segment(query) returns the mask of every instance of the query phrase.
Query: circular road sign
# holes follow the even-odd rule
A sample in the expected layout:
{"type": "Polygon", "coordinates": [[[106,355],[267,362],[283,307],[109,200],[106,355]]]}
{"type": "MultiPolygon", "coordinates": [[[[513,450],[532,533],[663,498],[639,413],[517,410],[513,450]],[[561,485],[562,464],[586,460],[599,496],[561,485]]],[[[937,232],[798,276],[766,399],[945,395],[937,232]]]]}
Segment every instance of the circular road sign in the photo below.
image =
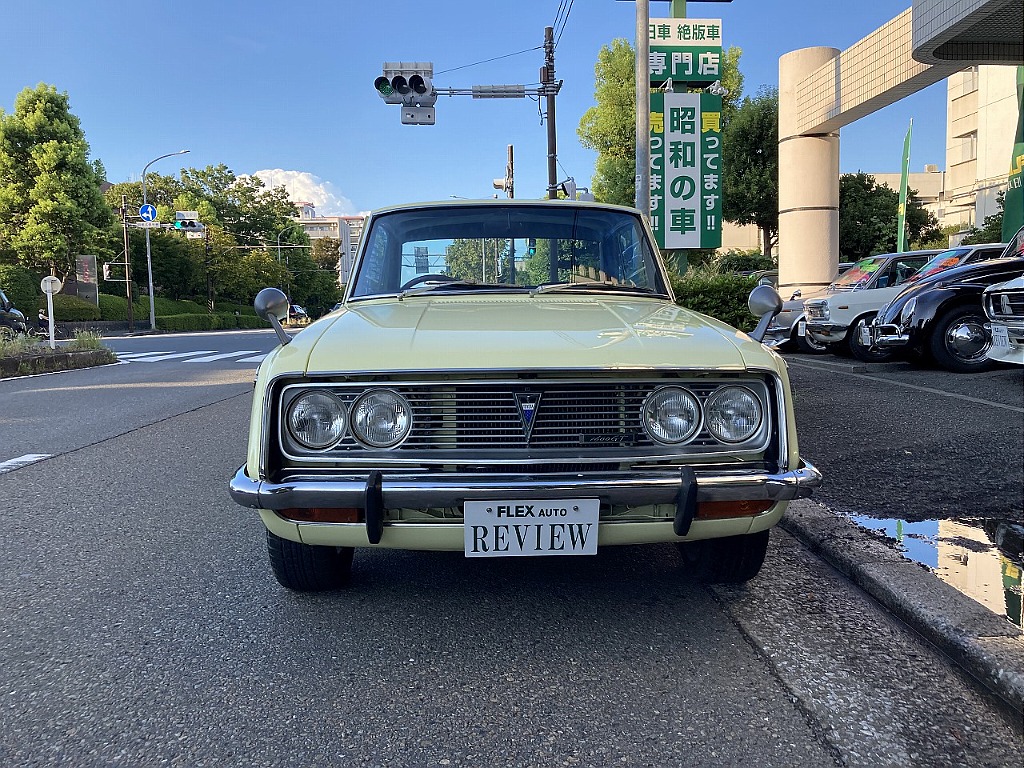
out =
{"type": "Polygon", "coordinates": [[[150,204],[140,206],[139,211],[139,216],[145,221],[155,221],[157,217],[157,212],[156,207],[150,204]]]}
{"type": "Polygon", "coordinates": [[[61,280],[53,276],[48,276],[43,278],[40,284],[41,289],[44,293],[52,295],[60,292],[63,286],[61,280]]]}

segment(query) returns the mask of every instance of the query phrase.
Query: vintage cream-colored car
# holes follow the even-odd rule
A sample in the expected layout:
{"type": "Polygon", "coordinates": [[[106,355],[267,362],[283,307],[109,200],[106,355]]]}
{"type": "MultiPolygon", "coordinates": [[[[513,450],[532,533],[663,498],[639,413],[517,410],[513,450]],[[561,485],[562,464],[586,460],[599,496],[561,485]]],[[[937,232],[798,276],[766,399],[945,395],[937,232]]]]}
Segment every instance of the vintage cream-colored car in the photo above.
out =
{"type": "Polygon", "coordinates": [[[808,495],[822,481],[817,469],[801,460],[785,362],[757,341],[782,303],[772,287],[757,287],[749,304],[762,320],[752,336],[676,305],[649,227],[635,209],[565,201],[463,201],[390,207],[370,215],[342,306],[289,339],[278,321],[287,314],[287,300],[276,288],[260,291],[255,308],[274,325],[283,343],[262,362],[256,381],[246,462],[229,484],[235,502],[258,510],[266,527],[271,568],[282,585],[295,590],[333,589],[347,583],[355,547],[463,551],[467,557],[590,555],[605,546],[676,542],[686,568],[701,579],[741,582],[758,574],[770,536],[789,499],[808,495]]]}

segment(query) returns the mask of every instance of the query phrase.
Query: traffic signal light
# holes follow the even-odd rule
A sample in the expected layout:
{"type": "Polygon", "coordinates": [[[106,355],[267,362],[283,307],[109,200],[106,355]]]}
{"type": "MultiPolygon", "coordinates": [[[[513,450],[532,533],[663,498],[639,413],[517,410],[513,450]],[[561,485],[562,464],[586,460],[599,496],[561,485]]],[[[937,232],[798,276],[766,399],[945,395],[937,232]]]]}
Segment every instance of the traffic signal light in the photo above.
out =
{"type": "Polygon", "coordinates": [[[174,224],[175,229],[188,232],[196,232],[204,230],[205,226],[200,222],[193,220],[177,220],[174,224]]]}
{"type": "Polygon", "coordinates": [[[536,238],[528,238],[527,243],[527,255],[531,256],[535,255],[537,251],[536,246],[536,238]]]}
{"type": "Polygon", "coordinates": [[[402,104],[415,107],[430,107],[436,102],[437,94],[432,84],[433,68],[432,62],[385,62],[383,66],[383,74],[375,79],[374,88],[387,104],[402,104]]]}
{"type": "Polygon", "coordinates": [[[110,274],[110,265],[105,262],[102,266],[103,279],[108,281],[111,280],[110,274]]]}

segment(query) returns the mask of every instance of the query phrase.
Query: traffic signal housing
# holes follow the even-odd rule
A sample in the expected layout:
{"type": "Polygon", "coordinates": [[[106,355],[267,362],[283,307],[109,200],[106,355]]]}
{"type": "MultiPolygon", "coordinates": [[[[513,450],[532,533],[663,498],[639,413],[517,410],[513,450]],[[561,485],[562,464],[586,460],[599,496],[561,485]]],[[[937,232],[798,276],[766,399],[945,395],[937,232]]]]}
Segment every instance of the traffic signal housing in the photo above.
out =
{"type": "Polygon", "coordinates": [[[177,230],[189,232],[197,232],[202,231],[206,228],[202,223],[194,220],[178,220],[174,222],[174,228],[177,230]]]}
{"type": "Polygon", "coordinates": [[[433,69],[433,62],[384,62],[383,67],[383,74],[375,79],[374,87],[380,97],[388,104],[401,104],[411,107],[426,107],[433,106],[437,98],[437,93],[432,83],[433,69]]]}
{"type": "Polygon", "coordinates": [[[107,281],[111,280],[111,276],[110,266],[108,263],[104,263],[102,266],[103,279],[107,281]]]}

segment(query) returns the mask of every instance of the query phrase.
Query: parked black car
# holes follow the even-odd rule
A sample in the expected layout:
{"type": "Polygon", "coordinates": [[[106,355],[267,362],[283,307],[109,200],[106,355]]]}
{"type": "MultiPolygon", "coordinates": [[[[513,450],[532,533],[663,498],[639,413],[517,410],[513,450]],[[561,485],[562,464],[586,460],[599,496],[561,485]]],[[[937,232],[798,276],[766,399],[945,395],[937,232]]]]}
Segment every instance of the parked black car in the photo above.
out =
{"type": "Polygon", "coordinates": [[[14,307],[13,303],[9,300],[2,290],[0,290],[0,339],[12,338],[17,334],[26,332],[27,328],[24,314],[14,307]]]}
{"type": "Polygon", "coordinates": [[[1024,227],[1005,248],[1002,258],[962,266],[944,271],[906,288],[878,313],[870,328],[872,346],[894,351],[898,356],[931,360],[947,370],[959,372],[972,372],[986,370],[995,364],[985,355],[992,340],[985,326],[988,322],[981,302],[985,287],[1020,276],[1024,269],[1024,227]]]}

